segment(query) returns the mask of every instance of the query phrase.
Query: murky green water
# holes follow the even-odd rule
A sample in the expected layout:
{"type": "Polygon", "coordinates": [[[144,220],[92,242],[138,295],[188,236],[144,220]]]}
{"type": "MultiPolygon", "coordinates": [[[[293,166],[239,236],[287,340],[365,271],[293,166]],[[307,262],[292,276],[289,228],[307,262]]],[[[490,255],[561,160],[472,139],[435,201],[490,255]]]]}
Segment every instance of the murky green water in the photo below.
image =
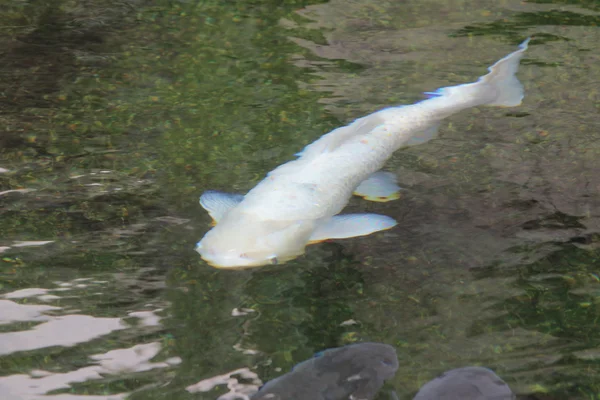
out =
{"type": "Polygon", "coordinates": [[[215,399],[229,391],[223,383],[208,392],[188,393],[187,386],[246,367],[265,383],[321,349],[362,341],[378,341],[395,346],[401,367],[380,396],[383,400],[392,387],[401,398],[410,398],[421,385],[442,371],[471,364],[493,368],[519,395],[548,399],[600,399],[600,250],[600,119],[600,8],[596,1],[487,1],[443,0],[379,1],[175,1],[39,2],[10,0],[1,11],[0,188],[2,263],[0,267],[0,393],[7,399],[149,399],[215,399]],[[206,265],[192,248],[207,230],[210,219],[198,204],[198,196],[206,189],[245,193],[269,171],[325,132],[384,106],[418,101],[424,91],[473,80],[527,36],[535,37],[518,74],[527,89],[524,105],[513,109],[480,108],[449,118],[436,141],[398,152],[388,165],[405,189],[400,200],[380,205],[352,199],[349,210],[378,212],[398,219],[399,226],[386,233],[310,247],[306,255],[285,265],[245,271],[220,271],[206,265]]]}

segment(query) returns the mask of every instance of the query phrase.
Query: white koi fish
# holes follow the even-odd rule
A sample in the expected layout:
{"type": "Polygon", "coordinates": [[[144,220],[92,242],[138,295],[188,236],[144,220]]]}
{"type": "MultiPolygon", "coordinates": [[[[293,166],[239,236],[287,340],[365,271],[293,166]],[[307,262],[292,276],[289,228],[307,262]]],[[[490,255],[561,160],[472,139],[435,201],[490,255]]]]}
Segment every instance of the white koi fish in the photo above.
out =
{"type": "Polygon", "coordinates": [[[399,189],[393,173],[379,171],[396,150],[402,147],[423,143],[435,137],[441,120],[464,109],[482,105],[508,107],[519,106],[524,96],[523,87],[515,75],[529,39],[514,52],[490,66],[488,74],[479,78],[476,82],[438,89],[429,99],[410,105],[387,108],[358,119],[346,126],[335,129],[304,148],[297,159],[286,163],[273,170],[256,186],[244,196],[211,191],[205,192],[199,202],[208,212],[216,224],[197,245],[196,250],[206,262],[215,267],[237,269],[287,262],[304,253],[306,245],[326,240],[361,236],[392,228],[398,223],[390,217],[373,214],[356,214],[338,215],[346,205],[353,193],[369,200],[386,201],[398,198],[399,189]]]}

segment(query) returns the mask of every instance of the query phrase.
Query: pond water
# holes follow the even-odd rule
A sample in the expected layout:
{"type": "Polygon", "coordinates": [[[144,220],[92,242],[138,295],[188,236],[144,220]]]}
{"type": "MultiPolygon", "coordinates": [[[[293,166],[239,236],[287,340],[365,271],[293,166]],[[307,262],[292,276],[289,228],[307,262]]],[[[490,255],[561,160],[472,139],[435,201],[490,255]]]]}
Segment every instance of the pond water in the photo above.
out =
{"type": "Polygon", "coordinates": [[[1,236],[0,295],[0,394],[2,399],[236,399],[323,349],[368,341],[390,344],[398,351],[399,369],[377,398],[387,399],[391,390],[409,400],[426,381],[449,369],[473,365],[490,367],[523,399],[600,399],[600,90],[600,7],[595,0],[457,0],[205,1],[189,0],[61,1],[49,2],[9,0],[2,11],[0,177],[1,236]],[[218,270],[205,265],[193,247],[209,228],[210,219],[198,203],[199,194],[208,189],[245,193],[275,167],[329,130],[383,107],[422,100],[424,91],[472,81],[529,35],[533,39],[518,72],[526,93],[523,105],[511,109],[476,108],[446,119],[436,140],[397,152],[385,169],[396,173],[403,190],[399,201],[375,204],[352,198],[348,211],[388,214],[400,224],[386,233],[310,246],[306,255],[283,265],[239,271],[218,270]]]}

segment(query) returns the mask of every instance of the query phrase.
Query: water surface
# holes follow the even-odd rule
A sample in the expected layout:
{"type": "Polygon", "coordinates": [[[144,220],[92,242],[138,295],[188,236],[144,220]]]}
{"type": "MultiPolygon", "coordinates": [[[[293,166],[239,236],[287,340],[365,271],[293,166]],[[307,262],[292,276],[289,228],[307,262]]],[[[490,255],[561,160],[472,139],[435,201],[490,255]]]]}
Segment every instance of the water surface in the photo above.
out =
{"type": "Polygon", "coordinates": [[[411,398],[420,386],[443,371],[474,364],[492,368],[523,398],[594,399],[599,392],[600,297],[599,106],[600,8],[593,1],[311,1],[129,1],[94,5],[63,1],[59,7],[12,0],[2,12],[2,54],[0,188],[2,217],[0,291],[0,394],[18,399],[134,399],[239,398],[318,351],[360,341],[384,342],[397,348],[400,368],[379,397],[384,399],[393,388],[401,398],[411,398]],[[396,153],[385,168],[396,173],[404,190],[400,200],[380,205],[353,198],[347,212],[377,212],[396,218],[400,224],[389,232],[309,247],[307,255],[282,266],[243,271],[218,271],[204,264],[192,248],[209,228],[209,218],[198,204],[198,196],[206,189],[245,193],[269,171],[325,132],[382,107],[419,101],[422,92],[473,80],[528,36],[534,37],[518,74],[527,91],[523,105],[512,109],[480,108],[449,118],[435,141],[396,153]]]}

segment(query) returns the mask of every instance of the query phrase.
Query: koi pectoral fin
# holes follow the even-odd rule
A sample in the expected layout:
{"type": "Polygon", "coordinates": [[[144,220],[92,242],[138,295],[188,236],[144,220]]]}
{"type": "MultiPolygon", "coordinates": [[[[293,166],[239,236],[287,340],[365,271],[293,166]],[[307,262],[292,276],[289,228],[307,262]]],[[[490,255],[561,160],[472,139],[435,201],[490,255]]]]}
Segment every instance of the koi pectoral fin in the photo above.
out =
{"type": "Polygon", "coordinates": [[[239,204],[244,199],[244,195],[232,194],[210,190],[203,193],[200,198],[200,204],[209,214],[213,220],[213,226],[217,224],[222,217],[230,210],[239,204]]]}
{"type": "Polygon", "coordinates": [[[382,171],[377,171],[359,185],[354,191],[354,195],[362,197],[367,200],[378,202],[385,202],[398,199],[400,196],[400,188],[397,183],[396,175],[390,172],[382,171]]]}
{"type": "Polygon", "coordinates": [[[320,242],[329,239],[340,239],[368,235],[375,232],[389,229],[398,224],[394,219],[383,215],[373,214],[347,214],[345,215],[338,215],[333,217],[321,225],[315,230],[310,238],[309,244],[320,242]]]}

